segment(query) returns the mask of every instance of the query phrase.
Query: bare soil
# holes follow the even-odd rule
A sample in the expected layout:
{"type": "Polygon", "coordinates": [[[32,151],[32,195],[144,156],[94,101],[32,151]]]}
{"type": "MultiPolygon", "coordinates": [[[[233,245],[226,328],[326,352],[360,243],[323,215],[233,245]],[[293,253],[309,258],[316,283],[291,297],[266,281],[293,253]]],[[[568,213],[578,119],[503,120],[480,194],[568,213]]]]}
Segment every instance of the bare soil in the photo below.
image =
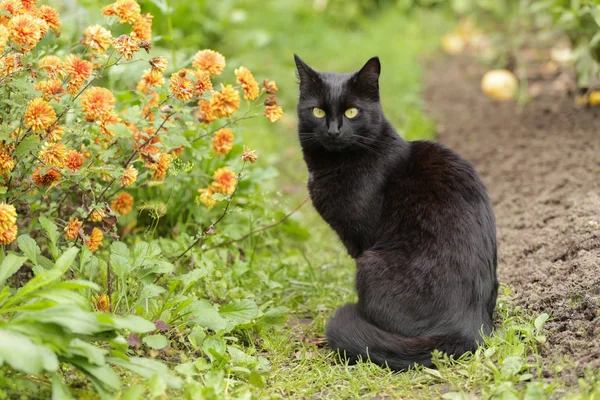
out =
{"type": "Polygon", "coordinates": [[[426,87],[425,94],[427,111],[437,122],[439,140],[473,163],[487,185],[493,203],[497,221],[499,248],[499,280],[510,288],[514,303],[537,314],[548,313],[552,319],[546,324],[548,341],[542,351],[548,362],[548,374],[553,361],[566,357],[576,365],[561,373],[569,385],[577,385],[576,379],[587,368],[600,369],[600,108],[589,109],[576,105],[573,97],[564,91],[552,90],[552,81],[536,82],[537,98],[523,107],[490,99],[480,91],[480,80],[485,70],[474,61],[466,58],[446,58],[429,64],[426,70],[426,87]]]}

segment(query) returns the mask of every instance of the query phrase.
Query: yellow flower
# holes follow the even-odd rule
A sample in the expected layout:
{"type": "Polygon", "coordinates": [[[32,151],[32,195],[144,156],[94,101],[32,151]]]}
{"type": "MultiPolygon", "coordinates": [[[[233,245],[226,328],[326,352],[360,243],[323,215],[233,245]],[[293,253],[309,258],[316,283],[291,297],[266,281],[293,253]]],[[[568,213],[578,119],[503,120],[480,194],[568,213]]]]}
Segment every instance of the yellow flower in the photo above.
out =
{"type": "Polygon", "coordinates": [[[24,117],[25,123],[29,128],[30,126],[35,133],[46,129],[52,125],[56,120],[56,115],[54,109],[44,100],[40,98],[36,98],[29,102],[27,111],[24,117]]]}
{"type": "Polygon", "coordinates": [[[5,76],[22,69],[23,65],[22,58],[20,54],[10,54],[2,58],[0,56],[0,71],[2,76],[5,76]]]}
{"type": "Polygon", "coordinates": [[[193,81],[189,79],[189,74],[193,75],[193,72],[187,69],[182,69],[177,72],[171,75],[169,87],[173,95],[180,100],[184,101],[188,101],[194,96],[195,92],[195,85],[193,81]]]}
{"type": "Polygon", "coordinates": [[[242,157],[241,157],[243,161],[247,162],[252,163],[256,162],[258,157],[257,158],[256,152],[255,150],[251,150],[247,148],[244,146],[242,157]]]}
{"type": "Polygon", "coordinates": [[[218,130],[215,134],[212,139],[212,149],[215,155],[225,155],[230,152],[233,146],[234,138],[233,132],[227,128],[223,128],[218,130]]]}
{"type": "Polygon", "coordinates": [[[127,60],[131,59],[134,55],[139,49],[138,41],[135,39],[127,35],[122,35],[117,38],[113,40],[112,44],[115,50],[120,54],[127,60]]]}
{"type": "Polygon", "coordinates": [[[149,60],[149,62],[152,68],[153,72],[164,73],[167,67],[167,60],[163,57],[154,57],[149,60]]]}
{"type": "Polygon", "coordinates": [[[93,25],[88,27],[84,31],[84,36],[83,41],[84,45],[88,46],[92,51],[98,54],[105,53],[110,46],[112,38],[111,32],[100,25],[93,25]]]}
{"type": "MultiPolygon", "coordinates": [[[[20,0],[4,0],[0,2],[0,11],[5,11],[9,13],[13,17],[24,14],[26,11],[22,4],[20,0]]],[[[10,19],[10,17],[0,12],[0,25],[6,25],[10,19]]]]}
{"type": "Polygon", "coordinates": [[[105,211],[102,209],[93,209],[88,217],[88,221],[95,222],[101,222],[106,215],[105,211]]]}
{"type": "Polygon", "coordinates": [[[74,240],[78,237],[79,231],[81,228],[83,224],[84,223],[77,218],[73,218],[71,217],[68,224],[67,225],[64,230],[66,240],[74,240]]]}
{"type": "Polygon", "coordinates": [[[137,169],[130,165],[123,171],[123,173],[120,179],[120,182],[123,187],[127,187],[132,185],[132,184],[136,182],[138,174],[138,173],[137,169]]]}
{"type": "Polygon", "coordinates": [[[260,89],[258,84],[250,70],[242,66],[234,71],[237,78],[237,83],[241,84],[244,94],[244,98],[251,101],[256,99],[260,94],[260,89]]]}
{"type": "Polygon", "coordinates": [[[221,74],[224,69],[226,64],[225,57],[221,54],[215,51],[209,49],[205,49],[200,51],[196,53],[193,59],[192,64],[195,69],[208,73],[211,76],[215,76],[221,74]]]}
{"type": "Polygon", "coordinates": [[[141,41],[150,41],[152,37],[152,21],[153,17],[150,13],[146,13],[137,18],[133,24],[132,29],[132,37],[133,37],[141,41]]]}
{"type": "Polygon", "coordinates": [[[171,155],[165,153],[161,153],[159,157],[159,160],[155,170],[152,176],[152,179],[157,180],[164,180],[171,161],[172,157],[171,155]]]}
{"type": "Polygon", "coordinates": [[[17,225],[13,225],[13,226],[6,230],[0,233],[0,245],[6,245],[12,243],[16,238],[18,232],[18,228],[17,225]]]}
{"type": "Polygon", "coordinates": [[[66,156],[66,146],[60,142],[54,143],[47,143],[43,145],[42,149],[37,156],[47,165],[61,168],[64,164],[66,156]]]}
{"type": "Polygon", "coordinates": [[[265,107],[264,115],[268,118],[270,122],[276,122],[281,119],[281,118],[283,114],[283,109],[278,105],[271,105],[265,107]]]}
{"type": "Polygon", "coordinates": [[[36,3],[37,5],[37,0],[20,0],[23,7],[26,11],[30,12],[35,11],[36,3]]]}
{"type": "Polygon", "coordinates": [[[84,60],[77,56],[73,55],[68,55],[64,63],[64,67],[70,78],[67,90],[72,95],[76,94],[83,86],[86,80],[91,76],[93,69],[93,65],[90,61],[84,60]]]}
{"type": "Polygon", "coordinates": [[[57,99],[64,91],[61,80],[56,78],[51,78],[53,79],[39,81],[36,85],[35,89],[42,92],[43,98],[48,101],[50,100],[57,99]]]}
{"type": "Polygon", "coordinates": [[[200,99],[198,103],[199,108],[196,112],[195,117],[199,120],[206,124],[212,123],[216,118],[212,113],[211,109],[210,102],[204,99],[200,99]]]}
{"type": "Polygon", "coordinates": [[[86,120],[89,122],[102,119],[113,114],[115,105],[115,98],[111,91],[102,87],[93,86],[85,90],[81,96],[81,104],[86,120]]]}
{"type": "Polygon", "coordinates": [[[36,185],[41,186],[49,186],[56,182],[58,182],[61,180],[61,176],[59,172],[55,169],[51,167],[47,169],[45,173],[42,173],[42,170],[46,167],[39,167],[33,174],[33,180],[36,185]]]}
{"type": "Polygon", "coordinates": [[[213,176],[214,181],[213,183],[215,191],[218,193],[230,195],[234,192],[237,184],[237,180],[234,172],[225,167],[216,170],[213,176]]]}
{"type": "Polygon", "coordinates": [[[1,25],[0,26],[0,55],[2,55],[3,54],[8,41],[9,36],[9,32],[7,28],[5,26],[1,25]]]}
{"type": "Polygon", "coordinates": [[[210,76],[205,72],[200,71],[196,71],[194,74],[196,78],[196,89],[199,95],[202,95],[204,91],[212,92],[213,90],[213,85],[210,79],[210,76]]]}
{"type": "Polygon", "coordinates": [[[60,35],[60,28],[61,24],[58,12],[53,8],[47,5],[42,5],[37,11],[38,17],[45,21],[49,27],[55,34],[60,35]]]}
{"type": "Polygon", "coordinates": [[[275,81],[270,81],[266,79],[263,82],[263,86],[265,89],[266,93],[273,95],[277,93],[278,92],[278,88],[275,81]]]}
{"type": "Polygon", "coordinates": [[[91,234],[86,242],[86,244],[90,250],[90,251],[94,252],[97,251],[100,246],[102,246],[102,242],[104,238],[104,234],[103,233],[99,228],[95,227],[94,227],[91,234]]]}
{"type": "Polygon", "coordinates": [[[214,92],[210,100],[210,104],[211,114],[218,118],[225,118],[229,117],[235,113],[239,107],[240,101],[240,96],[237,90],[236,90],[230,85],[224,86],[222,85],[221,92],[214,92]]]}
{"type": "Polygon", "coordinates": [[[14,161],[12,157],[3,150],[0,150],[0,174],[5,174],[11,172],[14,168],[14,161]]]}
{"type": "Polygon", "coordinates": [[[102,294],[104,295],[94,295],[92,299],[92,303],[93,307],[96,311],[103,312],[111,312],[111,304],[110,299],[107,294],[102,294]]]}
{"type": "Polygon", "coordinates": [[[49,27],[47,23],[42,19],[38,17],[34,17],[35,22],[37,23],[40,31],[40,40],[46,35],[49,29],[49,27]]]}
{"type": "Polygon", "coordinates": [[[204,205],[209,209],[213,208],[218,202],[218,201],[212,198],[212,195],[216,193],[214,185],[210,185],[208,188],[204,189],[200,189],[197,191],[201,194],[198,197],[198,201],[204,205]]]}
{"type": "Polygon", "coordinates": [[[23,14],[12,18],[8,25],[11,40],[18,45],[25,51],[31,50],[42,38],[39,24],[35,17],[28,14],[23,14]]]}
{"type": "Polygon", "coordinates": [[[139,91],[146,94],[151,87],[162,87],[165,81],[163,75],[155,70],[150,69],[144,71],[143,75],[136,88],[139,91]]]}
{"type": "Polygon", "coordinates": [[[46,133],[45,138],[50,142],[55,142],[61,139],[62,135],[64,134],[64,130],[63,127],[56,125],[52,125],[51,127],[46,130],[46,133]]]}
{"type": "Polygon", "coordinates": [[[17,214],[14,206],[10,204],[0,203],[0,234],[7,230],[13,227],[16,223],[17,214]]]}
{"type": "Polygon", "coordinates": [[[82,154],[76,150],[71,150],[66,154],[65,166],[71,170],[71,171],[75,172],[81,168],[84,162],[84,158],[82,154]]]}
{"type": "Polygon", "coordinates": [[[128,193],[122,191],[111,203],[111,207],[117,214],[121,215],[125,215],[129,213],[133,210],[134,198],[128,193]]]}
{"type": "Polygon", "coordinates": [[[101,11],[103,15],[108,16],[116,16],[120,19],[122,23],[133,23],[140,17],[140,13],[141,9],[139,4],[134,0],[117,0],[116,2],[109,5],[103,7],[101,11]]]}
{"type": "Polygon", "coordinates": [[[64,67],[62,62],[58,56],[52,55],[47,55],[40,59],[39,64],[40,69],[45,70],[48,75],[48,77],[52,78],[56,78],[59,76],[64,76],[64,67]]]}

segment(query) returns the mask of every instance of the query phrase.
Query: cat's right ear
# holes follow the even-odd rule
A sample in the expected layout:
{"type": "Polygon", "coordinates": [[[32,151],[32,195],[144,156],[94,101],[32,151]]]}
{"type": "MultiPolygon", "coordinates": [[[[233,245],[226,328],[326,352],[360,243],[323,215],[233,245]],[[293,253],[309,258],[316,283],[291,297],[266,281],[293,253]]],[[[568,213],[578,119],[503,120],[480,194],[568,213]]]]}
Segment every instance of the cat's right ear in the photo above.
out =
{"type": "Polygon", "coordinates": [[[319,81],[319,74],[298,57],[295,53],[294,58],[296,66],[297,72],[297,76],[299,80],[301,86],[306,85],[310,85],[319,81]]]}

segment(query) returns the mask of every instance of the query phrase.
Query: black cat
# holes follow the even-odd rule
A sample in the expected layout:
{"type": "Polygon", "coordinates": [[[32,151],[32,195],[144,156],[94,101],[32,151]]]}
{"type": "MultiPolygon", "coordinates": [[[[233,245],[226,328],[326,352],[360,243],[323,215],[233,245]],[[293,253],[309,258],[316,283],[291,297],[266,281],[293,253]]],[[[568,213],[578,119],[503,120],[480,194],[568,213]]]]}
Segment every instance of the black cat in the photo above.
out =
{"type": "Polygon", "coordinates": [[[347,304],[337,310],[326,329],[328,344],[353,362],[363,358],[399,371],[417,364],[432,366],[431,353],[436,349],[449,354],[459,355],[475,349],[482,336],[491,332],[498,285],[496,275],[497,259],[495,221],[491,205],[484,186],[472,166],[455,153],[439,144],[426,141],[407,142],[400,137],[383,113],[379,96],[380,61],[376,57],[369,60],[360,71],[348,74],[316,72],[295,55],[300,85],[298,112],[300,141],[309,173],[308,187],[313,204],[323,218],[337,233],[357,265],[356,286],[359,300],[357,304],[347,304]]]}

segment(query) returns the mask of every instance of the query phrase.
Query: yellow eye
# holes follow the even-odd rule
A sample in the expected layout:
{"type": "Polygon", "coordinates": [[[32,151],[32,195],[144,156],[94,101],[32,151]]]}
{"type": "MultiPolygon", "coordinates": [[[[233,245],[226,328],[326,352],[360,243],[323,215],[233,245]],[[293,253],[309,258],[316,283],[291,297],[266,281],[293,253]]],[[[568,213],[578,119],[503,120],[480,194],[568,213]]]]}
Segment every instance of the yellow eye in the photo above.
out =
{"type": "Polygon", "coordinates": [[[354,108],[350,108],[345,111],[345,116],[350,119],[356,117],[356,116],[358,113],[358,109],[353,107],[354,108]]]}
{"type": "Polygon", "coordinates": [[[325,115],[325,111],[319,108],[315,107],[314,109],[313,107],[313,113],[315,117],[319,118],[323,118],[325,115]]]}

